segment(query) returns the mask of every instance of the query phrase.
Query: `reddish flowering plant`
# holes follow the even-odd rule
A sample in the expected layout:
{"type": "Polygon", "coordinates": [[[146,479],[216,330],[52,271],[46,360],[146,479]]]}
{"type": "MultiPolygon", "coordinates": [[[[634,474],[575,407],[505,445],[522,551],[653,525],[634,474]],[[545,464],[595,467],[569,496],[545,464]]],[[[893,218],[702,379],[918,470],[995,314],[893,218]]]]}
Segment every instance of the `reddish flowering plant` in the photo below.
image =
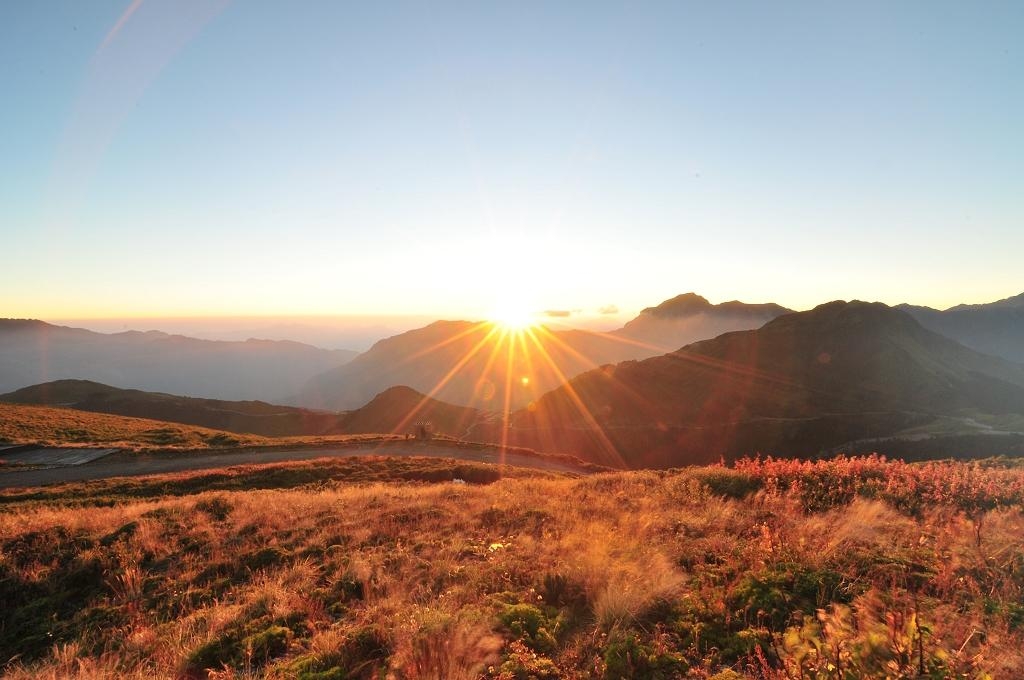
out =
{"type": "Polygon", "coordinates": [[[920,516],[923,508],[932,505],[946,506],[960,511],[974,523],[979,544],[982,520],[986,513],[999,508],[1024,507],[1024,475],[1020,471],[994,465],[945,461],[920,464],[908,464],[900,460],[891,461],[877,454],[855,457],[839,456],[834,458],[814,461],[755,457],[742,459],[733,465],[737,471],[754,479],[769,493],[788,493],[797,497],[806,511],[813,512],[846,504],[856,497],[878,498],[913,516],[920,516]]]}

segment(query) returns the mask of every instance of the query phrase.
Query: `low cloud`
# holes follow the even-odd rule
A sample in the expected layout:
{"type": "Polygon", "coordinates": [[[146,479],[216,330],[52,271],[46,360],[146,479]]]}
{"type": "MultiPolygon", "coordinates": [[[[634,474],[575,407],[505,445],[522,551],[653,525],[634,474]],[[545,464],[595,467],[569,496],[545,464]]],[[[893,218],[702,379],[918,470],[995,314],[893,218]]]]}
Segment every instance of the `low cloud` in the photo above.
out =
{"type": "Polygon", "coordinates": [[[618,314],[620,310],[615,304],[610,304],[600,307],[597,312],[602,315],[609,315],[618,314]]]}
{"type": "Polygon", "coordinates": [[[571,310],[546,310],[542,313],[547,317],[552,318],[565,318],[571,316],[572,312],[571,310]]]}

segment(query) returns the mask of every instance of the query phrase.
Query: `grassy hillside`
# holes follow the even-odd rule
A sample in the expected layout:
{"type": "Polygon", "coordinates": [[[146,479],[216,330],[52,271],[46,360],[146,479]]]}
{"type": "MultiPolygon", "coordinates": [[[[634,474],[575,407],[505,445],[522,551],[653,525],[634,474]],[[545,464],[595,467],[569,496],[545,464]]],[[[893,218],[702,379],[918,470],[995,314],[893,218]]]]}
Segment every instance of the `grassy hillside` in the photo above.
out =
{"type": "Polygon", "coordinates": [[[27,443],[51,445],[79,444],[132,448],[159,448],[172,447],[198,449],[234,445],[257,445],[269,442],[266,438],[249,435],[241,435],[194,426],[178,425],[160,421],[79,411],[67,408],[21,405],[0,402],[0,440],[10,443],[27,443]]]}
{"type": "Polygon", "coordinates": [[[189,397],[137,390],[127,390],[86,380],[59,380],[26,387],[0,396],[0,401],[12,403],[63,406],[91,412],[151,419],[186,424],[238,433],[266,436],[294,436],[343,433],[341,418],[338,414],[318,412],[259,401],[230,401],[189,397]]]}
{"type": "Polygon", "coordinates": [[[189,450],[247,446],[274,446],[355,441],[366,437],[347,435],[324,437],[286,437],[274,438],[233,433],[199,427],[138,418],[87,412],[67,408],[21,405],[0,402],[0,442],[17,444],[64,445],[75,444],[143,450],[189,450]]]}
{"type": "MultiPolygon", "coordinates": [[[[110,507],[81,507],[80,493],[34,498],[10,496],[0,520],[0,600],[7,624],[0,629],[0,658],[10,678],[120,677],[133,678],[562,678],[869,678],[1022,677],[1024,663],[1024,470],[961,464],[903,465],[872,458],[816,463],[749,461],[738,467],[603,474],[582,478],[528,477],[475,484],[400,482],[352,483],[320,479],[290,489],[226,490],[217,479],[145,498],[92,488],[93,499],[110,507]]],[[[249,470],[245,481],[259,487],[259,470],[249,470]]]]}

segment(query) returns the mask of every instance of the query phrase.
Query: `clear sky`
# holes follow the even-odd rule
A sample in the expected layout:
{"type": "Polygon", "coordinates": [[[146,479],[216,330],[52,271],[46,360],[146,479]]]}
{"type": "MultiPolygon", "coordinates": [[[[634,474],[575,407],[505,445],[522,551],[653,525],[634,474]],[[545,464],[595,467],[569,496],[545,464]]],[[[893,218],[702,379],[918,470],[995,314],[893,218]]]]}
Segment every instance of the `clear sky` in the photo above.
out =
{"type": "Polygon", "coordinates": [[[1024,290],[1024,2],[736,2],[596,3],[193,2],[182,0],[0,2],[0,316],[55,318],[216,315],[419,314],[477,319],[508,298],[537,309],[634,310],[690,289],[717,300],[773,301],[799,309],[839,297],[947,306],[998,299],[1024,290]]]}

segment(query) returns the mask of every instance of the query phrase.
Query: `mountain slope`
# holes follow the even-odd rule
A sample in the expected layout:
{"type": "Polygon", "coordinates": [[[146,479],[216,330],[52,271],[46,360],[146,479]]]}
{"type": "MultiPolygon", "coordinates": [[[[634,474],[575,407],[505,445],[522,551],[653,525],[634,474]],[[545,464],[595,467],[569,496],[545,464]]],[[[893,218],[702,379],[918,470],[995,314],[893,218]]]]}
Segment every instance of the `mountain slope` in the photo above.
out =
{"type": "Polygon", "coordinates": [[[899,308],[909,313],[925,327],[955,340],[976,350],[1016,362],[1024,362],[1024,294],[987,304],[973,305],[961,305],[942,311],[925,307],[900,304],[899,308]]]}
{"type": "Polygon", "coordinates": [[[414,433],[416,424],[429,421],[434,432],[458,437],[485,416],[474,410],[429,399],[407,387],[390,388],[360,408],[346,413],[328,413],[255,401],[226,401],[122,389],[89,381],[62,380],[28,387],[0,396],[0,402],[49,406],[63,406],[78,410],[199,426],[224,431],[273,437],[292,436],[314,436],[340,434],[414,433]]]}
{"type": "Polygon", "coordinates": [[[250,340],[239,342],[201,340],[154,331],[107,334],[49,324],[35,320],[0,319],[0,391],[7,391],[28,385],[60,379],[84,379],[138,389],[184,394],[196,394],[223,399],[255,399],[274,400],[296,392],[310,377],[350,361],[356,353],[343,350],[326,350],[289,341],[250,340]]]}
{"type": "Polygon", "coordinates": [[[907,314],[881,304],[832,302],[809,311],[781,316],[757,330],[728,333],[663,356],[627,362],[586,373],[540,399],[533,409],[515,414],[512,442],[541,448],[560,447],[602,462],[630,466],[666,466],[757,452],[807,455],[865,437],[883,437],[913,427],[926,425],[941,416],[954,417],[965,413],[1024,414],[1024,367],[978,353],[922,327],[907,314]]]}
{"type": "Polygon", "coordinates": [[[645,310],[622,329],[607,333],[578,330],[553,330],[542,327],[511,335],[493,324],[443,320],[381,341],[349,363],[313,378],[290,403],[316,408],[340,409],[353,408],[392,385],[406,385],[450,403],[494,410],[522,407],[580,373],[605,364],[660,355],[695,340],[712,337],[726,330],[754,328],[788,310],[774,305],[747,305],[737,302],[714,305],[691,292],[645,310]]]}

